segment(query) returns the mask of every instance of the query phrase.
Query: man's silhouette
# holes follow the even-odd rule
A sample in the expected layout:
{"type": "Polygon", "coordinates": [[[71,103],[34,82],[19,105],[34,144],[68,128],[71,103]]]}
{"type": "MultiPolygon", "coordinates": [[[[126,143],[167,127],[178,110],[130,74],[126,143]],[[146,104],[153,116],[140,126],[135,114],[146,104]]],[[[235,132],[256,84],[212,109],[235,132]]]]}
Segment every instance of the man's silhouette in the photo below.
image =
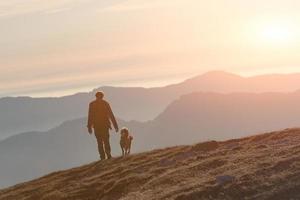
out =
{"type": "Polygon", "coordinates": [[[109,131],[112,127],[111,126],[111,121],[117,133],[118,131],[118,125],[110,106],[109,103],[102,99],[104,98],[104,92],[97,92],[96,95],[96,100],[90,103],[89,107],[88,120],[88,125],[87,125],[89,134],[92,134],[94,128],[95,137],[96,135],[98,145],[98,149],[100,156],[101,160],[108,159],[112,158],[111,157],[111,151],[109,139],[109,131]]]}

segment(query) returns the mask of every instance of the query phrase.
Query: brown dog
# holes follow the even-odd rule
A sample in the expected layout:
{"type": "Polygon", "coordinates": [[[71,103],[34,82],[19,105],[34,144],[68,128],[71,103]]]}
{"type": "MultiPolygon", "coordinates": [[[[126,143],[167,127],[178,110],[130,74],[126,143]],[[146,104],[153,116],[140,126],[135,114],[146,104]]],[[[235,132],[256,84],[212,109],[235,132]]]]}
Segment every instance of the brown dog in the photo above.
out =
{"type": "Polygon", "coordinates": [[[126,128],[122,128],[121,131],[120,145],[122,150],[122,154],[123,156],[131,154],[130,153],[131,149],[131,145],[133,138],[133,137],[129,135],[129,130],[126,128]]]}

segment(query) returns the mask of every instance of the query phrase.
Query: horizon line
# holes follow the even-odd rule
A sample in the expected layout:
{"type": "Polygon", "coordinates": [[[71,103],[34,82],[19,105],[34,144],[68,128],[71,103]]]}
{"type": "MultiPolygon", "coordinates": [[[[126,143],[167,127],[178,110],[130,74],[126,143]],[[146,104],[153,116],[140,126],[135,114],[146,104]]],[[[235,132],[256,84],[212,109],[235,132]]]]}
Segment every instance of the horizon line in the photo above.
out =
{"type": "Polygon", "coordinates": [[[206,72],[186,78],[178,79],[175,81],[171,81],[167,83],[149,86],[137,86],[134,84],[116,84],[108,85],[104,84],[99,86],[93,87],[87,87],[86,86],[84,90],[82,86],[81,89],[77,89],[73,88],[69,89],[68,93],[66,89],[64,92],[56,92],[57,95],[43,95],[46,93],[40,92],[36,93],[36,95],[32,94],[26,95],[27,94],[21,95],[16,95],[0,96],[0,99],[9,98],[43,98],[60,98],[72,96],[81,94],[90,93],[100,88],[110,87],[115,88],[132,88],[151,89],[162,88],[175,85],[180,84],[193,79],[198,78],[202,76],[209,75],[215,73],[231,75],[243,78],[251,78],[269,76],[283,76],[300,75],[300,71],[298,72],[291,72],[283,73],[285,72],[263,73],[259,74],[253,73],[241,73],[231,72],[224,70],[211,70],[206,72]],[[61,95],[57,94],[61,93],[61,95]]]}

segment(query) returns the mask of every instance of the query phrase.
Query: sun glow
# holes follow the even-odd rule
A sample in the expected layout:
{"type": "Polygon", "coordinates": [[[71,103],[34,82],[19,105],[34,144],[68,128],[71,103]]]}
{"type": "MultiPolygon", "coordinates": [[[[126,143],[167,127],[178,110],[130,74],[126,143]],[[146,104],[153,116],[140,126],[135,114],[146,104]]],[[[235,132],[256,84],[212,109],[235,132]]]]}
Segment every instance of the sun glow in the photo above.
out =
{"type": "Polygon", "coordinates": [[[268,26],[270,27],[266,27],[262,32],[262,36],[266,38],[267,39],[274,41],[280,41],[289,40],[291,37],[291,31],[286,28],[287,27],[273,26],[268,26]]]}
{"type": "Polygon", "coordinates": [[[273,44],[284,44],[286,45],[292,43],[295,38],[295,36],[296,28],[289,22],[278,21],[276,22],[266,22],[259,25],[257,29],[257,34],[261,42],[273,44]]]}

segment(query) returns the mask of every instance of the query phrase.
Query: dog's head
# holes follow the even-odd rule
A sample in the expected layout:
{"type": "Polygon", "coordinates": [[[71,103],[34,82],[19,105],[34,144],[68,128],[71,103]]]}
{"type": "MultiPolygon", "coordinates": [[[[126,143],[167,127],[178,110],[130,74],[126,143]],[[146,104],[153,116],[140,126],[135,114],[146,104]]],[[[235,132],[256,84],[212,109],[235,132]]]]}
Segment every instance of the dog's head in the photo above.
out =
{"type": "Polygon", "coordinates": [[[128,128],[125,127],[121,129],[121,136],[128,138],[127,137],[129,136],[129,132],[128,128]]]}

